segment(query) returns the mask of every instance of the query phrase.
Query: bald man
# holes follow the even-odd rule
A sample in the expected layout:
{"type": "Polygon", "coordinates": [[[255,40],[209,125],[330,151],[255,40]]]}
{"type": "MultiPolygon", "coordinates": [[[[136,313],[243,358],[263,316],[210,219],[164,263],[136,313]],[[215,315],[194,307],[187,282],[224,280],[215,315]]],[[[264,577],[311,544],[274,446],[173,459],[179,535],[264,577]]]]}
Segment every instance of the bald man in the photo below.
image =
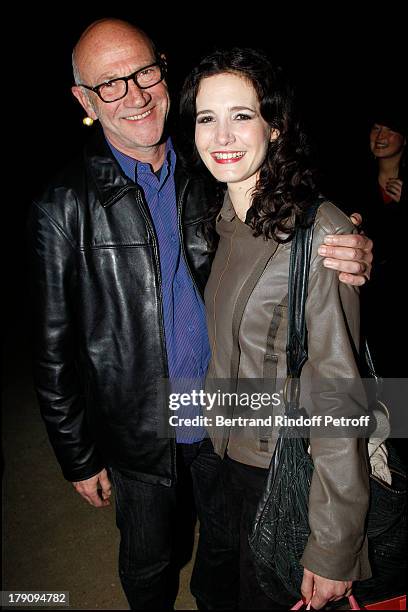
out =
{"type": "MultiPolygon", "coordinates": [[[[58,175],[32,207],[31,224],[36,323],[36,384],[43,417],[63,475],[92,506],[107,507],[114,482],[118,526],[121,534],[119,569],[122,585],[132,609],[172,609],[177,593],[179,569],[184,562],[182,542],[193,521],[189,493],[191,482],[200,522],[200,538],[191,587],[200,609],[231,609],[236,607],[235,570],[228,561],[228,533],[222,524],[225,504],[218,459],[202,427],[178,427],[172,436],[162,434],[168,417],[168,397],[162,380],[202,380],[210,357],[202,296],[211,263],[201,225],[207,214],[206,204],[214,199],[214,187],[207,177],[190,177],[182,167],[173,143],[164,130],[170,102],[166,82],[166,62],[143,31],[121,20],[103,19],[89,26],[76,45],[73,55],[75,85],[71,90],[90,118],[100,123],[81,155],[58,175]]],[[[361,236],[336,236],[326,248],[327,265],[340,269],[342,281],[362,285],[371,261],[371,241],[361,236]]],[[[185,409],[190,417],[199,413],[192,404],[185,409]]]]}

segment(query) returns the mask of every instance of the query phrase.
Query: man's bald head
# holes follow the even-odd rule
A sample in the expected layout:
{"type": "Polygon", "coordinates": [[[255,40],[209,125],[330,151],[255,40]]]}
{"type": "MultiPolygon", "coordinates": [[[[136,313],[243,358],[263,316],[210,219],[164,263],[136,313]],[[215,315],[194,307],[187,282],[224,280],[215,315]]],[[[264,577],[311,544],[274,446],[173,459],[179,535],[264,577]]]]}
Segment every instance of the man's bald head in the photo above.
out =
{"type": "Polygon", "coordinates": [[[165,56],[158,57],[153,43],[143,31],[133,25],[118,19],[102,19],[92,24],[85,30],[75,47],[73,54],[73,62],[76,85],[71,88],[73,94],[91,119],[99,121],[105,136],[112,145],[123,153],[141,161],[149,162],[155,169],[163,163],[165,149],[164,130],[170,104],[168,90],[165,78],[165,56]],[[106,91],[118,86],[122,83],[121,95],[110,101],[106,101],[100,93],[102,84],[106,91]],[[137,74],[143,79],[150,77],[155,65],[155,82],[147,87],[139,84],[137,74]]]}
{"type": "Polygon", "coordinates": [[[74,78],[76,84],[85,81],[84,72],[86,73],[86,64],[89,57],[99,53],[103,53],[104,49],[111,49],[115,44],[124,43],[136,40],[151,50],[152,57],[156,57],[156,49],[153,42],[144,31],[132,24],[123,20],[111,18],[105,18],[94,22],[87,27],[80,37],[73,50],[72,58],[72,62],[74,78]]]}

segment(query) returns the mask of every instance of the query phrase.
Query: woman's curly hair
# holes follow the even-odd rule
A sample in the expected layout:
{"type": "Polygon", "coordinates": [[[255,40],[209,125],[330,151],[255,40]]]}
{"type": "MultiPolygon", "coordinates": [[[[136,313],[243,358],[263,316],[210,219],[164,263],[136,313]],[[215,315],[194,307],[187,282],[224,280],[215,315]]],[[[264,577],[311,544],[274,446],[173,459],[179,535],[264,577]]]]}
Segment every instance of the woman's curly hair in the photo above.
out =
{"type": "MultiPolygon", "coordinates": [[[[266,238],[273,238],[280,243],[289,241],[293,236],[295,223],[302,223],[304,211],[315,198],[318,192],[316,184],[315,173],[311,166],[309,145],[294,108],[294,93],[281,68],[275,67],[263,52],[248,48],[234,48],[230,50],[219,50],[204,58],[185,80],[181,93],[180,104],[181,129],[187,148],[184,148],[184,155],[197,170],[203,166],[194,144],[194,139],[196,112],[196,99],[202,79],[222,73],[232,73],[247,79],[253,86],[257,94],[260,105],[261,116],[272,128],[277,130],[279,134],[276,140],[270,142],[266,157],[260,169],[258,180],[253,194],[250,221],[255,236],[262,235],[266,238]]],[[[210,207],[215,216],[222,203],[219,199],[210,207]]]]}

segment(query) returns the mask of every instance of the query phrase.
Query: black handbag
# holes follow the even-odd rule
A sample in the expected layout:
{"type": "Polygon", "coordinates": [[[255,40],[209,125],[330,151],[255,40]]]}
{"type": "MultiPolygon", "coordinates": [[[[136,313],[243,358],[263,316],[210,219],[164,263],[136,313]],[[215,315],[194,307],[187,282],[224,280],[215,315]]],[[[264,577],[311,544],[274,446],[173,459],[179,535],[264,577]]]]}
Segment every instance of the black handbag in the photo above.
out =
{"type": "MultiPolygon", "coordinates": [[[[289,605],[299,600],[303,571],[300,561],[310,533],[308,521],[308,502],[314,462],[307,451],[307,432],[298,432],[295,437],[292,430],[281,428],[270,466],[264,491],[259,501],[252,531],[249,540],[258,581],[262,589],[274,602],[289,605]]],[[[406,553],[406,478],[403,465],[392,448],[388,448],[388,462],[394,479],[390,487],[375,477],[370,478],[370,505],[367,524],[370,562],[373,576],[368,580],[353,583],[353,592],[361,602],[367,603],[404,592],[406,553]]],[[[314,218],[323,198],[319,198],[308,211],[306,222],[297,227],[292,243],[289,271],[287,366],[289,389],[286,394],[285,415],[295,417],[307,414],[299,405],[299,381],[302,368],[307,359],[307,332],[305,320],[305,310],[312,243],[314,218]]],[[[370,374],[378,381],[368,348],[364,357],[370,374]]],[[[342,604],[343,600],[332,605],[336,607],[342,604]]]]}

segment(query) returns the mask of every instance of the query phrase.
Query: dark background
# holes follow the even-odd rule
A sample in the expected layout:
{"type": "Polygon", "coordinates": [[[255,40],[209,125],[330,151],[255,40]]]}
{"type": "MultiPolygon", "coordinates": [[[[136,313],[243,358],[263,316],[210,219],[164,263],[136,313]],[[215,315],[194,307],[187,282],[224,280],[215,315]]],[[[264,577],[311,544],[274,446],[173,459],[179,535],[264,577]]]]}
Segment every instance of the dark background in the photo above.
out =
{"type": "Polygon", "coordinates": [[[146,30],[168,56],[170,92],[175,95],[186,74],[204,54],[219,46],[241,45],[262,47],[289,71],[298,86],[298,92],[305,119],[314,138],[329,196],[345,190],[349,209],[360,210],[355,188],[368,155],[367,131],[371,102],[383,95],[398,99],[406,81],[404,19],[389,0],[378,13],[371,2],[370,13],[356,18],[355,7],[337,9],[333,4],[315,11],[309,1],[301,13],[293,2],[284,12],[274,2],[258,3],[253,0],[212,5],[205,3],[160,5],[146,2],[133,3],[134,10],[92,12],[71,1],[42,8],[39,2],[30,9],[14,2],[18,15],[3,14],[3,73],[0,88],[3,105],[1,125],[4,151],[2,187],[3,254],[2,295],[5,344],[4,397],[2,418],[5,462],[4,514],[6,588],[39,588],[55,584],[55,590],[70,584],[77,600],[82,597],[81,605],[88,610],[92,607],[92,598],[97,597],[104,609],[117,608],[120,588],[105,577],[114,575],[116,542],[112,516],[105,513],[96,517],[64,482],[46,437],[32,388],[30,357],[30,297],[28,283],[25,229],[27,211],[31,201],[53,175],[80,147],[88,131],[82,124],[83,111],[70,92],[72,82],[71,51],[84,28],[96,19],[111,15],[132,21],[146,30]],[[94,560],[100,559],[99,582],[94,575],[94,560]]]}
{"type": "MultiPolygon", "coordinates": [[[[399,96],[407,71],[403,63],[404,40],[402,27],[403,19],[390,5],[379,14],[372,8],[370,13],[357,18],[353,8],[329,6],[312,14],[309,9],[301,12],[294,5],[279,11],[274,3],[262,4],[252,2],[211,5],[197,3],[189,5],[135,4],[135,9],[110,14],[134,22],[148,32],[168,58],[170,90],[173,96],[173,113],[177,107],[177,92],[185,76],[201,56],[218,46],[240,45],[261,47],[286,68],[297,86],[298,96],[308,130],[314,140],[326,191],[331,197],[346,193],[347,204],[353,211],[360,208],[352,197],[360,169],[369,157],[367,132],[371,104],[380,96],[399,96]],[[229,14],[219,12],[226,6],[229,14]]],[[[6,271],[7,305],[9,312],[7,329],[22,329],[29,313],[29,302],[24,247],[24,224],[29,203],[51,177],[81,146],[88,130],[82,124],[83,111],[70,92],[72,83],[71,50],[84,28],[93,20],[110,15],[69,4],[59,8],[26,12],[15,31],[15,42],[7,44],[11,56],[18,48],[19,64],[12,84],[16,89],[13,98],[3,97],[6,108],[4,119],[11,129],[12,147],[13,196],[7,207],[11,217],[7,224],[6,237],[10,242],[6,271]]]]}

